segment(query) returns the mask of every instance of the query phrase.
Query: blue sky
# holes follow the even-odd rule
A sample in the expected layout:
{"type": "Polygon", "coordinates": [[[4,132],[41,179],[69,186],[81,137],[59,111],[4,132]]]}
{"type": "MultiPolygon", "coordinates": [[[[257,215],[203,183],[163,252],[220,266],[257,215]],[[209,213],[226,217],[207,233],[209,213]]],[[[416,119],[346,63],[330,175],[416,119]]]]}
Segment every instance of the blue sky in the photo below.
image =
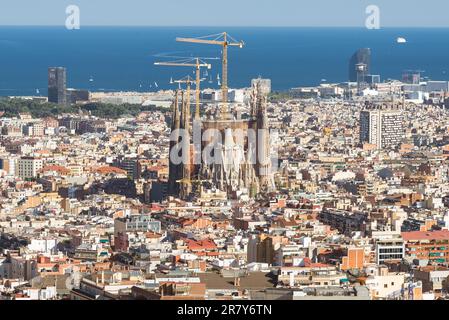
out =
{"type": "Polygon", "coordinates": [[[364,27],[366,18],[365,9],[368,5],[379,5],[381,27],[449,27],[449,0],[284,0],[163,0],[4,0],[0,0],[0,25],[59,25],[64,26],[66,18],[65,8],[72,4],[79,6],[81,13],[81,25],[108,25],[129,26],[138,25],[161,26],[351,26],[364,27]]]}

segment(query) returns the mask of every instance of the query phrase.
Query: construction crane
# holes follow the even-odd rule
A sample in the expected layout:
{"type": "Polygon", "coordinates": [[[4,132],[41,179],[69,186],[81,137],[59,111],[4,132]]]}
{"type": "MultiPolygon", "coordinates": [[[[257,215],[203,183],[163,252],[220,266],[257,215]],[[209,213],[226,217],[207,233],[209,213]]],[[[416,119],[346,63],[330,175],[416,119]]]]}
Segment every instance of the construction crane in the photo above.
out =
{"type": "Polygon", "coordinates": [[[241,48],[245,45],[243,41],[238,42],[225,32],[222,33],[200,37],[194,38],[182,38],[180,37],[176,38],[176,41],[181,42],[218,45],[222,46],[222,81],[221,85],[222,91],[222,99],[223,103],[227,103],[228,87],[228,83],[227,64],[228,66],[227,50],[228,46],[236,46],[241,48]]]}
{"type": "Polygon", "coordinates": [[[175,83],[182,84],[182,83],[186,84],[186,88],[187,90],[186,94],[189,95],[190,93],[191,84],[194,82],[193,79],[189,76],[185,76],[185,77],[178,80],[174,80],[173,82],[175,83]]]}
{"type": "Polygon", "coordinates": [[[207,69],[211,69],[211,64],[206,63],[199,58],[193,58],[175,61],[165,62],[156,62],[153,64],[157,65],[166,66],[195,67],[196,71],[196,103],[195,118],[197,121],[200,117],[200,84],[201,80],[200,75],[200,71],[202,67],[206,67],[207,69]]]}

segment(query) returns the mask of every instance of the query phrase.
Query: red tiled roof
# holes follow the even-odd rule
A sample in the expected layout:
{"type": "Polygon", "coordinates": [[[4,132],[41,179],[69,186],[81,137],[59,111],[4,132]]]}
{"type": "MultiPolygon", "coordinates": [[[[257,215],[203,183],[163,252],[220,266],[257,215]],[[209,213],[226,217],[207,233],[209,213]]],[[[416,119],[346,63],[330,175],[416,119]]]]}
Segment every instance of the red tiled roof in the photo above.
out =
{"type": "Polygon", "coordinates": [[[310,267],[312,263],[310,258],[308,257],[304,257],[303,262],[304,262],[304,266],[306,267],[310,267]]]}
{"type": "Polygon", "coordinates": [[[194,250],[211,249],[215,249],[217,248],[216,245],[213,241],[209,239],[196,241],[191,239],[186,239],[185,242],[189,250],[194,250]]]}
{"type": "Polygon", "coordinates": [[[449,240],[449,230],[440,230],[438,231],[420,231],[402,232],[401,234],[404,240],[408,241],[417,240],[449,240]]]}
{"type": "Polygon", "coordinates": [[[152,238],[152,239],[156,238],[160,238],[161,236],[162,235],[157,233],[151,232],[146,232],[145,235],[146,238],[152,238]]]}
{"type": "Polygon", "coordinates": [[[116,167],[110,166],[101,166],[103,167],[99,167],[92,169],[96,172],[100,174],[108,174],[113,173],[120,174],[124,174],[128,173],[124,170],[116,167]]]}
{"type": "Polygon", "coordinates": [[[155,210],[159,211],[163,209],[163,207],[155,203],[152,203],[150,207],[152,211],[156,211],[155,210]]]}
{"type": "Polygon", "coordinates": [[[62,166],[58,165],[49,165],[42,168],[42,172],[53,171],[59,172],[61,174],[66,174],[70,173],[70,170],[62,166]]]}

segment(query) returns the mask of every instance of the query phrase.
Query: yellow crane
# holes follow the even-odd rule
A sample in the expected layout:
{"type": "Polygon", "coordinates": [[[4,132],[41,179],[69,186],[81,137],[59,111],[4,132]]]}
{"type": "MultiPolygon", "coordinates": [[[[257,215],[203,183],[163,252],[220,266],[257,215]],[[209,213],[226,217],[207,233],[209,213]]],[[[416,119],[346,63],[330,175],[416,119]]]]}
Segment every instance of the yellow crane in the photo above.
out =
{"type": "Polygon", "coordinates": [[[187,38],[177,37],[175,41],[183,42],[218,45],[222,46],[222,82],[221,86],[222,90],[222,99],[223,103],[227,102],[228,89],[227,82],[228,78],[227,69],[228,64],[227,51],[228,46],[236,46],[242,48],[245,42],[241,41],[237,41],[225,32],[222,33],[195,38],[187,38]]]}
{"type": "Polygon", "coordinates": [[[189,76],[185,76],[184,78],[177,80],[172,81],[175,83],[181,84],[182,83],[186,84],[187,91],[186,94],[189,95],[190,93],[191,84],[194,82],[192,78],[189,76]]]}
{"type": "MultiPolygon", "coordinates": [[[[205,66],[207,69],[211,69],[211,64],[206,63],[197,57],[191,59],[166,62],[155,62],[154,65],[169,66],[195,67],[196,71],[196,103],[195,118],[197,121],[200,117],[200,81],[201,83],[200,74],[200,69],[205,66]]],[[[179,81],[174,81],[179,83],[179,81]]]]}

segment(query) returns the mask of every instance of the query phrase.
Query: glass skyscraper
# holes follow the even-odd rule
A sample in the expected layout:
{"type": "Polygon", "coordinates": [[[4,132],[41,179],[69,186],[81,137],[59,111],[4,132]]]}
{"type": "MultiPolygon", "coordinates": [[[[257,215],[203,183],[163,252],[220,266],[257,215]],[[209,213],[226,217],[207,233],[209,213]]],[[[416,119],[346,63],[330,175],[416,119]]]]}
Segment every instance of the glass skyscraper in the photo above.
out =
{"type": "Polygon", "coordinates": [[[349,81],[353,82],[357,82],[357,65],[360,64],[365,64],[366,66],[366,75],[372,74],[371,73],[371,49],[369,48],[361,48],[356,51],[352,56],[349,63],[349,81]]]}
{"type": "Polygon", "coordinates": [[[65,105],[67,102],[66,79],[66,68],[62,67],[50,67],[48,70],[48,101],[54,103],[60,104],[61,105],[65,105]]]}

